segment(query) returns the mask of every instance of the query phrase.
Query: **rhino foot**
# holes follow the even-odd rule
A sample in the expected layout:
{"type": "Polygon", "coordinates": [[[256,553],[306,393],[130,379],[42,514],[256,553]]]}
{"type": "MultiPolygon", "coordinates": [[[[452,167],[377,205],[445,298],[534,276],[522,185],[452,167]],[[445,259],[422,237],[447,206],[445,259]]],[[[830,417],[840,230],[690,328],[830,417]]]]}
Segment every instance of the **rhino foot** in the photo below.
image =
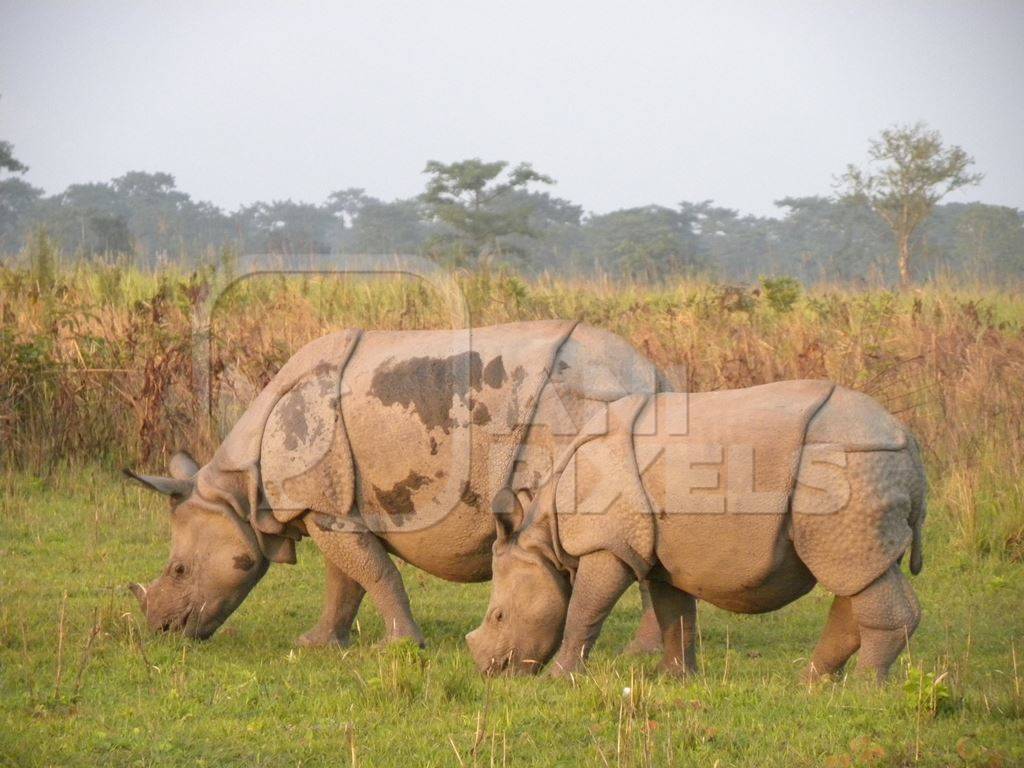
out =
{"type": "Polygon", "coordinates": [[[426,646],[425,638],[418,632],[414,634],[398,634],[392,633],[387,635],[381,639],[380,645],[385,646],[400,644],[404,643],[412,645],[421,650],[425,650],[426,646]]]}
{"type": "Polygon", "coordinates": [[[800,675],[800,682],[808,687],[835,681],[841,678],[844,672],[843,668],[830,671],[824,671],[820,670],[812,663],[803,669],[800,675]]]}
{"type": "Polygon", "coordinates": [[[624,652],[631,655],[637,655],[657,653],[662,650],[660,638],[643,637],[638,635],[625,647],[624,652]]]}
{"type": "Polygon", "coordinates": [[[569,679],[573,676],[581,673],[580,669],[568,669],[557,663],[554,663],[546,669],[546,676],[552,679],[569,679]]]}
{"type": "Polygon", "coordinates": [[[643,614],[635,636],[625,649],[626,654],[643,654],[660,652],[662,648],[662,637],[653,608],[646,608],[643,614]]]}
{"type": "Polygon", "coordinates": [[[695,673],[696,670],[689,668],[682,661],[674,659],[670,660],[663,659],[658,665],[657,669],[659,673],[680,679],[684,679],[695,673]]]}
{"type": "Polygon", "coordinates": [[[348,632],[341,632],[331,629],[325,629],[320,627],[316,627],[296,638],[295,645],[299,647],[315,648],[328,647],[344,647],[350,644],[350,637],[348,632]]]}

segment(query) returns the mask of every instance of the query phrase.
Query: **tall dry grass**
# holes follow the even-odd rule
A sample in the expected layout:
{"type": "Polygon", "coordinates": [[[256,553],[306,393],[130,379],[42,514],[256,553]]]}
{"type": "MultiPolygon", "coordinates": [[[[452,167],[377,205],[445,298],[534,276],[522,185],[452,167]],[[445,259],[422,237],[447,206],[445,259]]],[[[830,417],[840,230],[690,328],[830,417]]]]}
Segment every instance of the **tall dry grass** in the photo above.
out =
{"type": "MultiPolygon", "coordinates": [[[[621,334],[663,369],[687,372],[680,384],[694,390],[738,387],[789,378],[825,377],[871,394],[910,425],[924,446],[935,501],[950,512],[950,531],[965,552],[1024,558],[1024,300],[1008,291],[935,284],[904,294],[822,287],[807,293],[782,280],[752,289],[692,281],[655,287],[598,279],[581,283],[544,279],[528,283],[508,273],[455,274],[441,290],[411,279],[268,275],[235,283],[214,304],[210,366],[214,403],[246,402],[301,343],[340,327],[404,329],[476,325],[555,317],[579,319],[621,334]],[[464,297],[466,313],[453,312],[453,298],[464,297]]],[[[87,460],[161,466],[168,453],[182,446],[208,457],[212,438],[196,432],[208,403],[196,401],[193,315],[210,297],[213,273],[187,274],[170,269],[154,276],[118,265],[81,265],[65,270],[39,259],[24,268],[0,268],[0,462],[41,472],[87,460]]]]}

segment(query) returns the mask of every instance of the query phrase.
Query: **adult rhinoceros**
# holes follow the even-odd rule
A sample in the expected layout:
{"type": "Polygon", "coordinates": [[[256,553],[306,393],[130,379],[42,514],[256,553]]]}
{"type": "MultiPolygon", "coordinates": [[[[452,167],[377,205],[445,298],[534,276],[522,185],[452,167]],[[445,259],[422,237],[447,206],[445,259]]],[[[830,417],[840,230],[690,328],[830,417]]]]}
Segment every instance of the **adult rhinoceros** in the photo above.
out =
{"type": "Polygon", "coordinates": [[[310,535],[325,555],[328,588],[319,624],[298,639],[303,646],[345,643],[363,595],[368,591],[382,613],[390,637],[424,642],[391,553],[436,576],[459,583],[489,580],[495,527],[487,506],[496,492],[506,486],[528,498],[559,452],[603,405],[630,393],[651,393],[665,388],[655,367],[618,336],[586,325],[561,320],[509,324],[465,331],[340,331],[315,340],[298,351],[252,402],[207,464],[201,468],[184,453],[171,459],[169,478],[127,474],[171,498],[172,551],[166,570],[148,586],[132,585],[152,628],[205,638],[213,634],[274,562],[295,563],[295,541],[310,535]]]}

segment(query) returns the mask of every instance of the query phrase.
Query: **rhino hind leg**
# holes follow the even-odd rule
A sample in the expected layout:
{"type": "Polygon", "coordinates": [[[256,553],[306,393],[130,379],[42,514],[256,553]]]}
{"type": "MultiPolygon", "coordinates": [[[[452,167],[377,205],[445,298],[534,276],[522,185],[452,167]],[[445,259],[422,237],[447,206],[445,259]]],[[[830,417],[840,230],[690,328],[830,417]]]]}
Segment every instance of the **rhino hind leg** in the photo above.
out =
{"type": "Polygon", "coordinates": [[[346,646],[350,641],[350,632],[365,592],[362,586],[336,566],[325,555],[326,586],[324,606],[317,625],[296,639],[296,645],[303,647],[311,647],[346,646]]]}
{"type": "Polygon", "coordinates": [[[866,588],[852,597],[853,614],[858,624],[860,636],[860,649],[858,657],[858,671],[866,671],[881,681],[887,677],[890,666],[906,646],[921,617],[921,609],[908,580],[901,571],[898,563],[892,565],[886,572],[866,588]]]}
{"type": "Polygon", "coordinates": [[[833,601],[823,633],[815,649],[805,676],[809,682],[813,682],[826,675],[841,672],[849,658],[857,651],[861,644],[860,630],[854,614],[852,598],[836,596],[833,601]]]}
{"type": "Polygon", "coordinates": [[[659,627],[660,642],[664,650],[664,655],[659,667],[661,671],[676,675],[686,675],[696,671],[696,599],[691,595],[665,582],[652,580],[649,585],[653,608],[659,627]]]}
{"type": "Polygon", "coordinates": [[[389,641],[408,639],[420,646],[424,647],[424,638],[412,615],[408,597],[400,573],[378,538],[368,531],[334,530],[315,521],[306,528],[329,562],[355,582],[370,595],[382,616],[389,641]]]}
{"type": "Polygon", "coordinates": [[[654,653],[662,650],[662,634],[656,614],[652,604],[652,599],[649,584],[646,580],[638,584],[641,597],[642,612],[638,628],[630,643],[626,647],[625,652],[629,654],[637,654],[654,653]]]}

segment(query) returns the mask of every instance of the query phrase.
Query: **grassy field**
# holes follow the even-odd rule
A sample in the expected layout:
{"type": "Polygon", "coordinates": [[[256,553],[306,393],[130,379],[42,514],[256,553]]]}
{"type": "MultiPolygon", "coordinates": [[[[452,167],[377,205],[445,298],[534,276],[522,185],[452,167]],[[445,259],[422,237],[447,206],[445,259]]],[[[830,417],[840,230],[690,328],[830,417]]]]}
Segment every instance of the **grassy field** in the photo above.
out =
{"type": "Polygon", "coordinates": [[[701,674],[686,684],[653,675],[656,659],[621,655],[639,612],[635,593],[624,599],[603,633],[588,675],[571,682],[536,679],[483,681],[475,672],[460,638],[483,616],[487,585],[456,586],[404,569],[411,600],[431,645],[425,652],[409,647],[382,647],[380,619],[369,602],[361,613],[359,639],[346,650],[296,650],[291,643],[318,616],[322,568],[315,546],[303,544],[298,566],[275,566],[222,631],[207,643],[147,635],[123,584],[155,574],[164,562],[166,527],[164,502],[126,485],[110,470],[91,468],[54,474],[48,482],[17,472],[4,478],[2,556],[0,560],[0,763],[7,765],[489,765],[1014,766],[1024,761],[1024,577],[1020,565],[996,558],[968,558],[950,546],[955,537],[944,511],[935,509],[928,529],[926,571],[913,581],[925,610],[924,621],[888,685],[879,690],[853,676],[807,688],[798,675],[822,628],[830,597],[819,590],[781,611],[762,617],[740,617],[702,606],[701,674]]]}
{"type": "Polygon", "coordinates": [[[702,606],[701,674],[685,683],[653,675],[656,659],[621,655],[639,613],[636,593],[624,599],[605,629],[587,676],[568,682],[541,679],[483,681],[473,669],[461,637],[480,620],[488,585],[456,586],[404,569],[414,609],[429,640],[428,650],[380,646],[381,622],[368,600],[361,614],[359,638],[348,650],[297,650],[291,642],[318,617],[323,569],[313,544],[301,544],[298,566],[276,566],[220,632],[206,644],[148,635],[124,584],[153,577],[165,562],[167,539],[165,503],[121,481],[119,465],[161,471],[169,451],[185,446],[206,458],[216,435],[197,432],[190,314],[209,291],[208,275],[148,274],[112,265],[59,270],[36,253],[28,267],[0,270],[0,765],[489,765],[1011,766],[1024,762],[1024,300],[1014,290],[933,285],[905,294],[824,286],[805,293],[784,281],[743,288],[692,282],[655,287],[520,279],[506,274],[456,275],[447,296],[407,282],[271,277],[241,283],[222,296],[213,319],[213,391],[229,417],[302,342],[338,327],[415,328],[551,317],[577,318],[619,332],[665,369],[686,368],[685,385],[696,391],[798,377],[827,377],[870,393],[908,422],[922,440],[931,488],[923,573],[913,580],[926,616],[887,686],[879,690],[852,676],[806,688],[798,676],[824,624],[830,597],[819,591],[768,617],[740,617],[702,606]],[[465,313],[453,318],[451,295],[465,298],[465,313]]]}

